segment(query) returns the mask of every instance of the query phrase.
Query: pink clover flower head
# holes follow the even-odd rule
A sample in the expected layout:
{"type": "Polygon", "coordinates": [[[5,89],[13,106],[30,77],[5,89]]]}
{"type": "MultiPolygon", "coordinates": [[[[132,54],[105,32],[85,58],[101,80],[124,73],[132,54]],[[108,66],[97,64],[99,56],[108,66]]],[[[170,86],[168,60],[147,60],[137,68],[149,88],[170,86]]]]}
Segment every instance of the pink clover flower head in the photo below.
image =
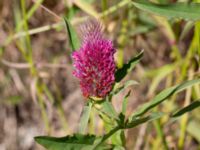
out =
{"type": "Polygon", "coordinates": [[[111,91],[113,83],[114,83],[115,79],[115,69],[114,54],[116,50],[114,49],[112,41],[107,39],[103,37],[101,24],[95,20],[91,20],[88,24],[84,25],[82,29],[83,35],[83,41],[81,46],[80,49],[72,53],[73,63],[75,69],[73,73],[75,77],[79,79],[82,92],[85,97],[104,97],[111,91]]]}

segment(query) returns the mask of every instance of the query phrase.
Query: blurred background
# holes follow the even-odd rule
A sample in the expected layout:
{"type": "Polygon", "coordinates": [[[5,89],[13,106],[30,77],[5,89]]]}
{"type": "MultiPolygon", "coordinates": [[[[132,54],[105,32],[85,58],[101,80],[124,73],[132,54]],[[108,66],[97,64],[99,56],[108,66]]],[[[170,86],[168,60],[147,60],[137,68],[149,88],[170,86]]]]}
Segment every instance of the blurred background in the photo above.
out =
{"type": "MultiPolygon", "coordinates": [[[[129,99],[128,114],[134,111],[139,105],[149,100],[157,93],[163,89],[181,82],[182,81],[200,77],[200,22],[194,22],[177,19],[170,20],[139,10],[128,0],[20,0],[1,0],[0,3],[0,150],[35,150],[44,149],[35,143],[33,137],[40,135],[63,136],[76,132],[81,113],[85,100],[82,96],[77,79],[73,77],[72,73],[73,69],[71,59],[70,48],[66,29],[62,17],[66,17],[77,31],[81,24],[87,21],[89,15],[101,20],[105,28],[104,31],[106,36],[110,39],[112,39],[117,50],[115,57],[117,65],[119,68],[139,52],[144,49],[144,56],[138,66],[128,75],[124,81],[131,79],[138,81],[141,84],[131,88],[132,92],[129,99]]],[[[159,129],[156,123],[145,124],[135,129],[128,130],[126,134],[127,140],[126,147],[131,150],[150,149],[157,150],[162,149],[162,138],[165,138],[170,149],[176,149],[195,150],[200,149],[200,110],[198,109],[176,121],[168,121],[168,118],[164,118],[159,121],[159,129]]],[[[172,98],[161,105],[157,109],[164,112],[171,112],[177,108],[185,106],[194,100],[200,97],[200,86],[197,85],[172,98]]],[[[103,134],[103,123],[93,115],[88,133],[100,135],[103,134]]],[[[128,91],[124,91],[114,98],[114,104],[117,109],[121,108],[121,100],[128,91]]],[[[153,0],[158,3],[172,3],[177,2],[176,0],[153,0]]]]}

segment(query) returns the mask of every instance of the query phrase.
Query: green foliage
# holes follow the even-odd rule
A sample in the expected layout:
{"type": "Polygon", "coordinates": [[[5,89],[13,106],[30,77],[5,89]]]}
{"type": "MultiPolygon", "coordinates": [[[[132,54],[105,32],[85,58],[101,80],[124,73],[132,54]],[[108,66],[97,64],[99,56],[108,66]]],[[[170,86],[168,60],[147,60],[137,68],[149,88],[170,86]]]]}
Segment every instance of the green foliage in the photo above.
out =
{"type": "MultiPolygon", "coordinates": [[[[126,126],[126,128],[131,128],[136,126],[142,123],[144,123],[148,121],[151,121],[156,120],[164,116],[165,115],[169,115],[161,112],[154,112],[152,113],[146,117],[140,118],[141,117],[133,118],[131,119],[126,126]]],[[[195,101],[187,106],[179,110],[175,113],[174,114],[169,116],[170,118],[174,118],[179,117],[183,115],[188,112],[190,112],[195,109],[199,107],[200,105],[200,101],[198,100],[199,101],[195,101]]]]}
{"type": "Polygon", "coordinates": [[[80,43],[77,35],[75,31],[69,22],[65,17],[64,19],[67,29],[68,36],[71,48],[72,51],[74,51],[78,49],[80,45],[80,43]]]}
{"type": "Polygon", "coordinates": [[[195,79],[193,80],[187,81],[180,84],[176,86],[172,87],[169,88],[164,90],[157,95],[156,95],[154,99],[138,108],[134,114],[131,116],[134,118],[140,116],[144,114],[149,110],[153,108],[159,104],[167,99],[174,94],[179,92],[193,85],[200,83],[200,79],[195,79]]]}
{"type": "MultiPolygon", "coordinates": [[[[95,142],[99,142],[97,141],[100,139],[93,135],[89,135],[75,134],[76,135],[63,137],[58,138],[54,137],[42,136],[35,137],[35,139],[36,141],[47,149],[50,150],[92,150],[95,144],[95,142]]],[[[103,144],[97,148],[100,150],[106,150],[111,148],[111,145],[107,145],[103,144]]]]}
{"type": "Polygon", "coordinates": [[[184,3],[166,4],[159,4],[153,3],[149,1],[145,0],[136,0],[132,2],[134,6],[135,6],[140,9],[151,13],[163,16],[170,18],[179,18],[189,20],[200,20],[200,4],[196,3],[184,3]]]}
{"type": "Polygon", "coordinates": [[[140,53],[131,59],[128,63],[123,65],[123,67],[117,70],[115,74],[115,80],[116,82],[120,82],[127,74],[129,72],[135,67],[138,62],[139,64],[139,62],[143,55],[143,51],[140,52],[140,53]]]}
{"type": "Polygon", "coordinates": [[[147,122],[156,120],[162,117],[163,115],[164,117],[164,113],[158,112],[154,112],[149,115],[145,117],[139,118],[131,118],[133,119],[129,121],[125,127],[126,128],[131,128],[135,127],[139,125],[147,122]]]}

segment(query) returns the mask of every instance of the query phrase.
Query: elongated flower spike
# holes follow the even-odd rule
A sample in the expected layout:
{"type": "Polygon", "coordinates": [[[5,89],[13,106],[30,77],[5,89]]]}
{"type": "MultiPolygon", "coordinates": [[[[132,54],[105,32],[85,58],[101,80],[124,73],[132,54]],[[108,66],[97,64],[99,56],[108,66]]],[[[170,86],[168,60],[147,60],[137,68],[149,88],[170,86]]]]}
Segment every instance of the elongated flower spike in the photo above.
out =
{"type": "Polygon", "coordinates": [[[113,56],[116,50],[114,49],[112,41],[105,38],[104,37],[102,31],[102,27],[100,23],[98,21],[94,20],[90,20],[88,23],[83,26],[81,30],[83,38],[82,40],[82,44],[79,50],[73,52],[72,56],[73,60],[73,64],[75,68],[74,73],[73,71],[74,76],[78,78],[80,82],[80,86],[83,94],[86,97],[98,97],[102,98],[106,96],[111,90],[113,84],[115,80],[115,67],[114,56],[113,56]]]}

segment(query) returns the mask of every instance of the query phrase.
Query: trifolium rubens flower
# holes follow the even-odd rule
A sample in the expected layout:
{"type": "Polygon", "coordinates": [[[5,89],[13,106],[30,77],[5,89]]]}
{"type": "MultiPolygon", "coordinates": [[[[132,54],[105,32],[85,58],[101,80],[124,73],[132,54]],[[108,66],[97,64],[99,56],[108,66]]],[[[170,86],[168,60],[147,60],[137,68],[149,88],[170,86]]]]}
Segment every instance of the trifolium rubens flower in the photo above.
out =
{"type": "Polygon", "coordinates": [[[83,94],[86,97],[97,97],[102,98],[106,96],[111,90],[114,82],[115,80],[115,70],[116,66],[114,60],[114,54],[116,50],[115,49],[111,40],[106,39],[103,35],[102,31],[102,27],[100,23],[95,20],[91,20],[86,23],[86,24],[82,26],[81,32],[82,32],[83,39],[80,49],[73,52],[72,56],[73,60],[73,64],[75,68],[74,73],[73,71],[74,76],[78,78],[80,82],[80,86],[83,94]]]}

